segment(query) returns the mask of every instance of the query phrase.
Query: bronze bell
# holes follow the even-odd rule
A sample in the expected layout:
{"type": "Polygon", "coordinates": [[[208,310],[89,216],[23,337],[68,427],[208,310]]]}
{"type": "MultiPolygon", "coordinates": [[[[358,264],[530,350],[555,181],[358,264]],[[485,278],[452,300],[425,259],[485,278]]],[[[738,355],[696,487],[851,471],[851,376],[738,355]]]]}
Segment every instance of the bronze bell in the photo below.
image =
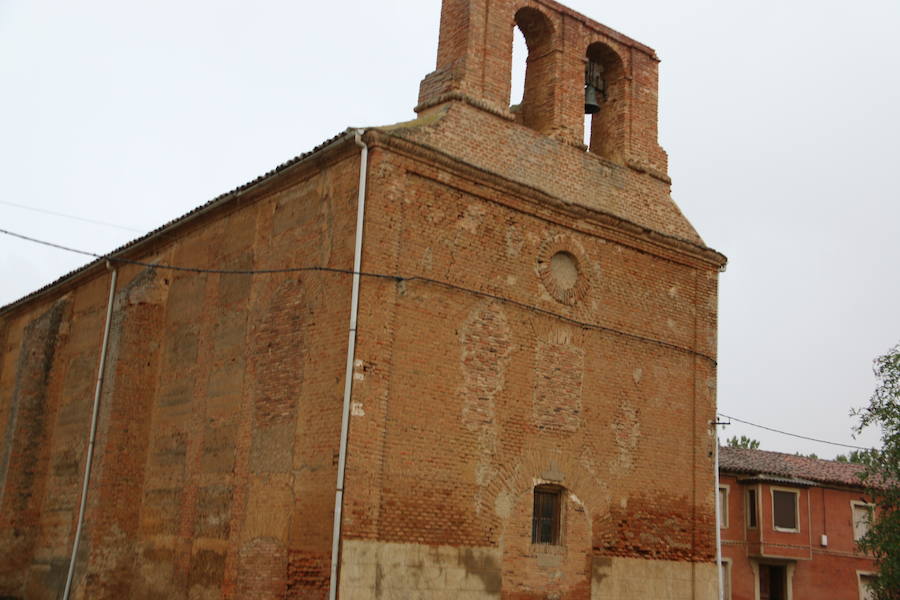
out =
{"type": "Polygon", "coordinates": [[[601,108],[598,99],[597,89],[592,83],[588,83],[585,88],[585,99],[584,108],[585,114],[593,115],[599,112],[601,108]]]}
{"type": "Polygon", "coordinates": [[[604,67],[601,64],[588,60],[585,65],[585,114],[593,115],[601,111],[601,101],[606,99],[606,83],[603,78],[604,67]]]}

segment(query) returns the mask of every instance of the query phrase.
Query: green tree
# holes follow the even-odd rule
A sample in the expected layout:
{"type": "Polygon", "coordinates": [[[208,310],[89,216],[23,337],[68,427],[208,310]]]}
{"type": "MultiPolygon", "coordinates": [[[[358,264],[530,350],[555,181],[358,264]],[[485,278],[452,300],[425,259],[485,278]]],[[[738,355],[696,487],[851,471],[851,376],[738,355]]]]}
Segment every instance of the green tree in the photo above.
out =
{"type": "Polygon", "coordinates": [[[837,455],[835,459],[837,462],[848,463],[862,464],[864,453],[859,450],[851,450],[847,455],[841,454],[837,455]]]}
{"type": "Polygon", "coordinates": [[[873,554],[879,569],[879,575],[874,585],[874,592],[876,600],[900,600],[900,427],[900,344],[874,360],[874,370],[878,383],[867,407],[857,410],[852,413],[860,419],[856,428],[857,433],[870,426],[877,426],[881,432],[882,448],[859,453],[858,457],[864,466],[862,479],[877,507],[875,518],[868,531],[858,542],[861,549],[873,554]]]}
{"type": "Polygon", "coordinates": [[[746,449],[758,449],[760,446],[760,442],[743,435],[739,438],[735,436],[727,439],[726,444],[728,447],[746,449]]]}

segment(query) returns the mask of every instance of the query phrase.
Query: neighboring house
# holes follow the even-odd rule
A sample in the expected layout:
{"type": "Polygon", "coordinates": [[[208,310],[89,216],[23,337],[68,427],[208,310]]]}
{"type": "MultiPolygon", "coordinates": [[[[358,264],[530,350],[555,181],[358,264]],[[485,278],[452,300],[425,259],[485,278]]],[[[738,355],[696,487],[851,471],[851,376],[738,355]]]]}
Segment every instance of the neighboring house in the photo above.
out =
{"type": "Polygon", "coordinates": [[[444,0],[436,70],[421,83],[416,121],[346,133],[116,251],[109,262],[96,261],[0,311],[0,597],[57,598],[64,586],[76,531],[102,339],[109,333],[83,533],[75,562],[73,598],[254,598],[392,598],[608,600],[712,599],[716,586],[714,448],[709,424],[715,419],[717,280],[726,259],[706,245],[671,199],[666,154],[657,142],[657,57],[652,49],[549,0],[444,0]],[[523,103],[509,109],[514,24],[524,32],[529,53],[523,103]],[[590,147],[583,145],[586,107],[592,111],[590,147]]]}
{"type": "Polygon", "coordinates": [[[856,540],[865,533],[873,508],[859,480],[860,465],[765,451],[722,447],[720,451],[720,485],[722,554],[724,559],[725,598],[732,600],[800,600],[811,598],[834,600],[868,600],[867,585],[876,572],[873,560],[857,548],[856,540]]]}

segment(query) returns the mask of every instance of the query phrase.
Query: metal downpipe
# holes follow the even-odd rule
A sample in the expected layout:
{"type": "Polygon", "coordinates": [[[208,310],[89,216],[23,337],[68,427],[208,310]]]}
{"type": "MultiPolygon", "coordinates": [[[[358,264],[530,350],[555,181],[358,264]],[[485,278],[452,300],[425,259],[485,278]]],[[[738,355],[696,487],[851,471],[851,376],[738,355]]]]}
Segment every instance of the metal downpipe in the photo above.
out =
{"type": "Polygon", "coordinates": [[[117,278],[117,271],[107,260],[107,267],[111,272],[109,293],[101,351],[94,397],[88,447],[85,463],[83,483],[76,531],[62,600],[68,600],[73,580],[76,560],[83,528],[92,462],[95,444],[101,394],[103,385],[108,343],[117,278]]]}
{"type": "Polygon", "coordinates": [[[357,213],[350,318],[341,427],[339,455],[334,514],[329,595],[329,600],[337,600],[338,573],[341,541],[342,511],[349,427],[358,315],[361,262],[366,192],[366,180],[368,164],[368,147],[362,139],[363,129],[358,129],[355,135],[355,143],[362,148],[360,160],[357,213]]]}

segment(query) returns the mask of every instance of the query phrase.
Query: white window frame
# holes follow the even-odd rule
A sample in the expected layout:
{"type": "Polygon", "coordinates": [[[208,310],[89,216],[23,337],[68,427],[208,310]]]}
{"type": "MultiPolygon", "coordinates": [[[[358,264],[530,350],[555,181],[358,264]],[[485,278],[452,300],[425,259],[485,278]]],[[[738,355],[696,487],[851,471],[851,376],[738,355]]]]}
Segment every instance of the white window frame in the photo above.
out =
{"type": "MultiPolygon", "coordinates": [[[[762,564],[773,566],[784,566],[786,570],[786,579],[785,583],[786,591],[786,600],[793,600],[793,580],[796,564],[793,560],[782,564],[766,561],[762,564]]],[[[761,600],[760,587],[760,564],[759,559],[750,558],[752,572],[754,583],[754,600],[761,600]]]]}
{"type": "Polygon", "coordinates": [[[725,529],[729,527],[729,511],[730,485],[726,484],[720,484],[717,493],[724,491],[724,500],[720,499],[720,528],[725,529]]]}
{"type": "Polygon", "coordinates": [[[751,486],[746,489],[744,494],[745,514],[745,524],[748,529],[759,529],[760,513],[760,491],[757,486],[751,486]],[[752,526],[750,521],[751,517],[751,513],[755,515],[756,519],[756,524],[752,526]],[[751,491],[755,500],[755,506],[750,504],[751,491]]]}
{"type": "Polygon", "coordinates": [[[724,576],[723,583],[723,600],[731,600],[732,596],[732,558],[721,557],[721,563],[722,563],[720,576],[724,576]]]}
{"type": "Polygon", "coordinates": [[[863,580],[864,577],[871,578],[876,578],[878,573],[867,571],[857,571],[858,591],[859,596],[860,600],[866,600],[868,596],[864,595],[863,580]]]}
{"type": "MultiPolygon", "coordinates": [[[[854,501],[856,500],[850,502],[851,510],[851,524],[854,541],[858,541],[862,536],[857,536],[856,516],[855,512],[858,507],[865,507],[869,512],[871,519],[874,520],[875,504],[861,501],[854,501]]],[[[868,531],[871,521],[866,526],[866,531],[868,531]]]]}
{"type": "Polygon", "coordinates": [[[800,490],[793,488],[780,487],[772,486],[770,489],[770,494],[772,510],[772,526],[775,531],[789,533],[798,533],[801,531],[800,510],[799,504],[800,500],[800,490]],[[776,526],[775,521],[775,508],[774,495],[776,491],[794,494],[795,500],[794,504],[796,528],[792,529],[776,526]]]}

